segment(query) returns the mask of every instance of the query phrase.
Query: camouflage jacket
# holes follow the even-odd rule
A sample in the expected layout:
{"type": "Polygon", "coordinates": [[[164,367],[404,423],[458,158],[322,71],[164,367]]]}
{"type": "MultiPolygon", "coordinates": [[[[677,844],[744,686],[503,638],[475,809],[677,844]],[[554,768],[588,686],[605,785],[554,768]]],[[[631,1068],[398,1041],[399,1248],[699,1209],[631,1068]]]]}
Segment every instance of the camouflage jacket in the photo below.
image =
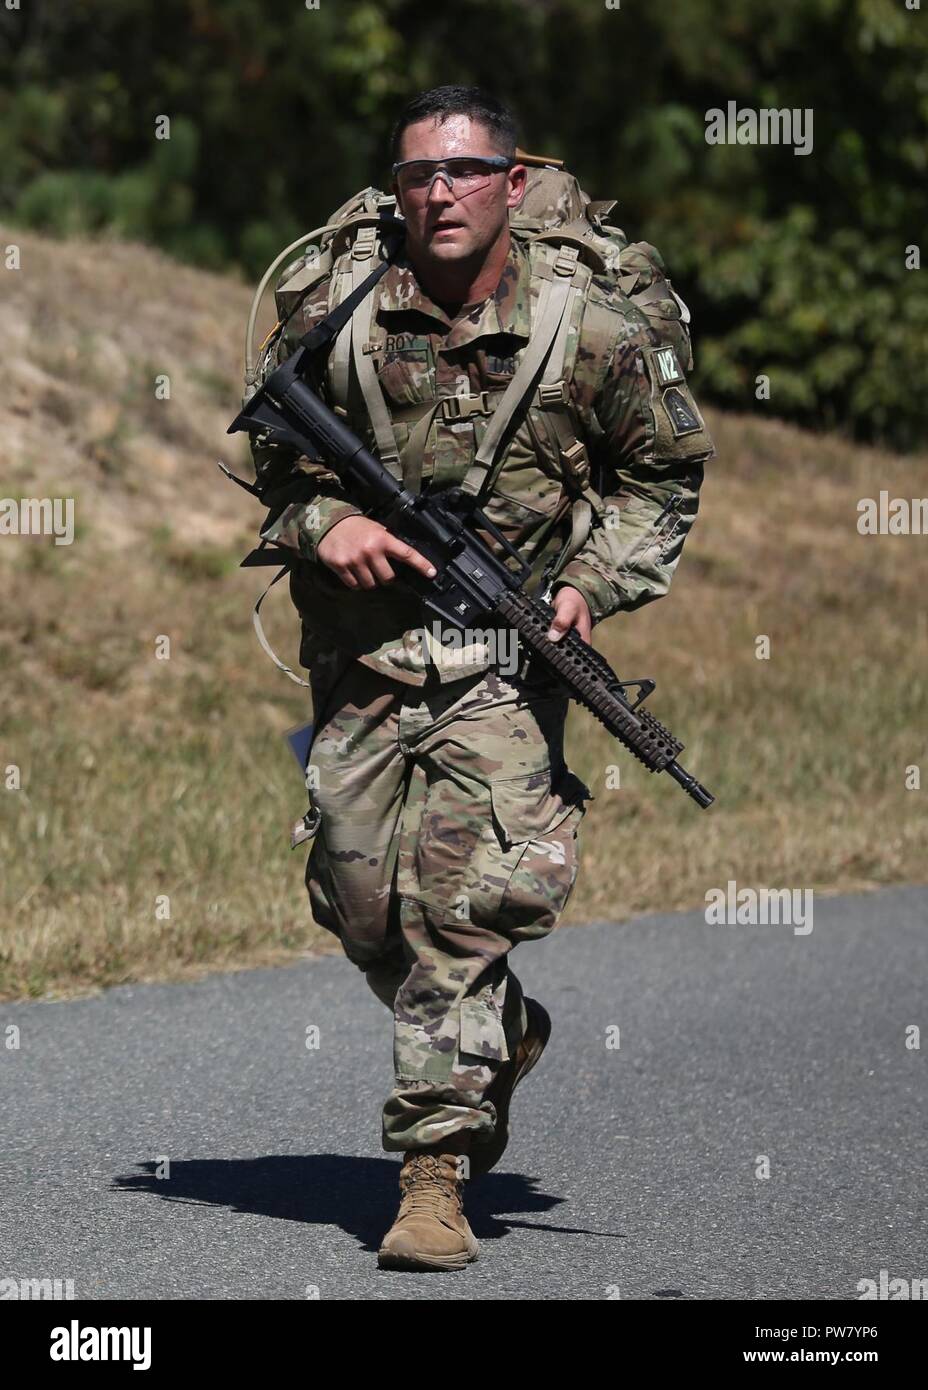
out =
{"type": "MultiPolygon", "coordinates": [[[[715,451],[672,348],[670,357],[641,311],[605,277],[593,275],[585,297],[577,296],[570,333],[580,334],[569,388],[590,458],[592,488],[602,503],[602,519],[552,586],[570,585],[585,597],[595,624],[617,612],[634,609],[666,593],[696,511],[704,463],[715,451]]],[[[540,288],[524,248],[514,237],[498,287],[483,303],[463,306],[453,319],[423,291],[403,256],[378,281],[367,349],[371,352],[400,451],[428,401],[506,387],[530,338],[532,300],[540,288]]],[[[320,540],[341,519],[364,512],[349,500],[336,474],[304,458],[299,466],[319,477],[314,499],[290,506],[263,535],[303,557],[291,567],[291,595],[302,619],[301,663],[307,667],[345,653],[396,680],[422,685],[431,660],[444,682],[488,668],[487,648],[478,642],[446,661],[440,644],[430,640],[431,617],[413,592],[392,584],[371,590],[349,589],[316,557],[320,540]]],[[[570,534],[570,498],[559,478],[541,466],[537,428],[530,410],[513,436],[485,512],[529,561],[541,528],[561,509],[561,518],[537,554],[558,553],[570,534]]],[[[422,488],[462,482],[490,417],[445,420],[439,410],[429,429],[422,462],[422,488]]],[[[330,274],[315,286],[289,324],[277,353],[280,362],[329,310],[330,274]]],[[[376,451],[374,435],[352,370],[348,398],[348,424],[376,451]]],[[[274,448],[258,439],[252,450],[257,468],[274,448]]],[[[331,400],[331,376],[327,374],[322,393],[331,400]]]]}

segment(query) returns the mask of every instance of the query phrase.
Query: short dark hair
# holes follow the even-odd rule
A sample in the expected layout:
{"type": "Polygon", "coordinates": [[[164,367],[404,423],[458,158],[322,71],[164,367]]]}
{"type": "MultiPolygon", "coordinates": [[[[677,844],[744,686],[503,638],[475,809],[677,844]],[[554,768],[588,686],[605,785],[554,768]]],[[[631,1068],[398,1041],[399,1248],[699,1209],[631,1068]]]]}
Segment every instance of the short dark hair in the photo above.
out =
{"type": "Polygon", "coordinates": [[[398,162],[402,134],[408,126],[434,116],[442,124],[450,115],[464,115],[486,127],[498,152],[514,158],[516,150],[517,132],[516,119],[512,111],[490,93],[481,88],[455,85],[444,85],[420,93],[403,108],[393,128],[391,139],[391,163],[398,162]]]}

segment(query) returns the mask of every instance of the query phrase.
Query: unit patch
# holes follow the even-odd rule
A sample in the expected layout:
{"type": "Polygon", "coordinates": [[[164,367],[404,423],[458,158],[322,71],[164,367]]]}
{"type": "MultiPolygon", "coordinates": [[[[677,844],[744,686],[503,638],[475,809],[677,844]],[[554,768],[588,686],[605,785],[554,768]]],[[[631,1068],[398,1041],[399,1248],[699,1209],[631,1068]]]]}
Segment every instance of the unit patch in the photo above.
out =
{"type": "Polygon", "coordinates": [[[668,416],[675,438],[699,431],[702,427],[693,410],[680,389],[676,387],[671,387],[662,392],[662,404],[668,416]]]}

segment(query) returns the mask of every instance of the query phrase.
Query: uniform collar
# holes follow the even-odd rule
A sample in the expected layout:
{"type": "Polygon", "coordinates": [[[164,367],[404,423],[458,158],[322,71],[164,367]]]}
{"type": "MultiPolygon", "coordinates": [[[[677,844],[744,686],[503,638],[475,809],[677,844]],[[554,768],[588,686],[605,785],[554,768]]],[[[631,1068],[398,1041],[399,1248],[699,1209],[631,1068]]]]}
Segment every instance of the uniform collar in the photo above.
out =
{"type": "Polygon", "coordinates": [[[453,325],[445,312],[431,300],[420,285],[404,253],[386,272],[379,283],[378,314],[418,312],[434,319],[445,328],[447,335],[440,348],[444,350],[458,347],[477,338],[490,335],[509,334],[528,341],[531,335],[530,285],[531,271],[528,256],[513,237],[498,285],[488,298],[453,325]]]}

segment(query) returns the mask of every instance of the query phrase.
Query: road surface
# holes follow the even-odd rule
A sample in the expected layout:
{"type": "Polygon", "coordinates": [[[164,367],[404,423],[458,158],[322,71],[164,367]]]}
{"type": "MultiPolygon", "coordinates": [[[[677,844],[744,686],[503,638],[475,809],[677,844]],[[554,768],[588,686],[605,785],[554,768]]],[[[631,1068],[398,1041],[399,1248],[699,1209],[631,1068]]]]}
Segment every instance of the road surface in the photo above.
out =
{"type": "Polygon", "coordinates": [[[817,898],[811,934],[782,925],[713,926],[696,913],[561,928],[545,941],[518,946],[512,960],[528,993],[543,999],[553,1018],[552,1044],[513,1102],[513,1139],[500,1167],[468,1188],[466,1209],[482,1248],[478,1262],[455,1274],[378,1271],[375,1250],[396,1213],[399,1158],[380,1150],[380,1108],[391,1081],[391,1017],[341,956],[180,984],[122,987],[75,1002],[0,1004],[0,1035],[21,1045],[1,1048],[3,1137],[0,1194],[0,1277],[72,1280],[75,1298],[238,1299],[856,1299],[863,1279],[928,1277],[925,1122],[928,1111],[928,888],[905,888],[846,898],[817,898]],[[905,1047],[912,1024],[925,1034],[922,1048],[905,1047]],[[319,1047],[306,1047],[307,1027],[319,1028],[319,1047]]]}

